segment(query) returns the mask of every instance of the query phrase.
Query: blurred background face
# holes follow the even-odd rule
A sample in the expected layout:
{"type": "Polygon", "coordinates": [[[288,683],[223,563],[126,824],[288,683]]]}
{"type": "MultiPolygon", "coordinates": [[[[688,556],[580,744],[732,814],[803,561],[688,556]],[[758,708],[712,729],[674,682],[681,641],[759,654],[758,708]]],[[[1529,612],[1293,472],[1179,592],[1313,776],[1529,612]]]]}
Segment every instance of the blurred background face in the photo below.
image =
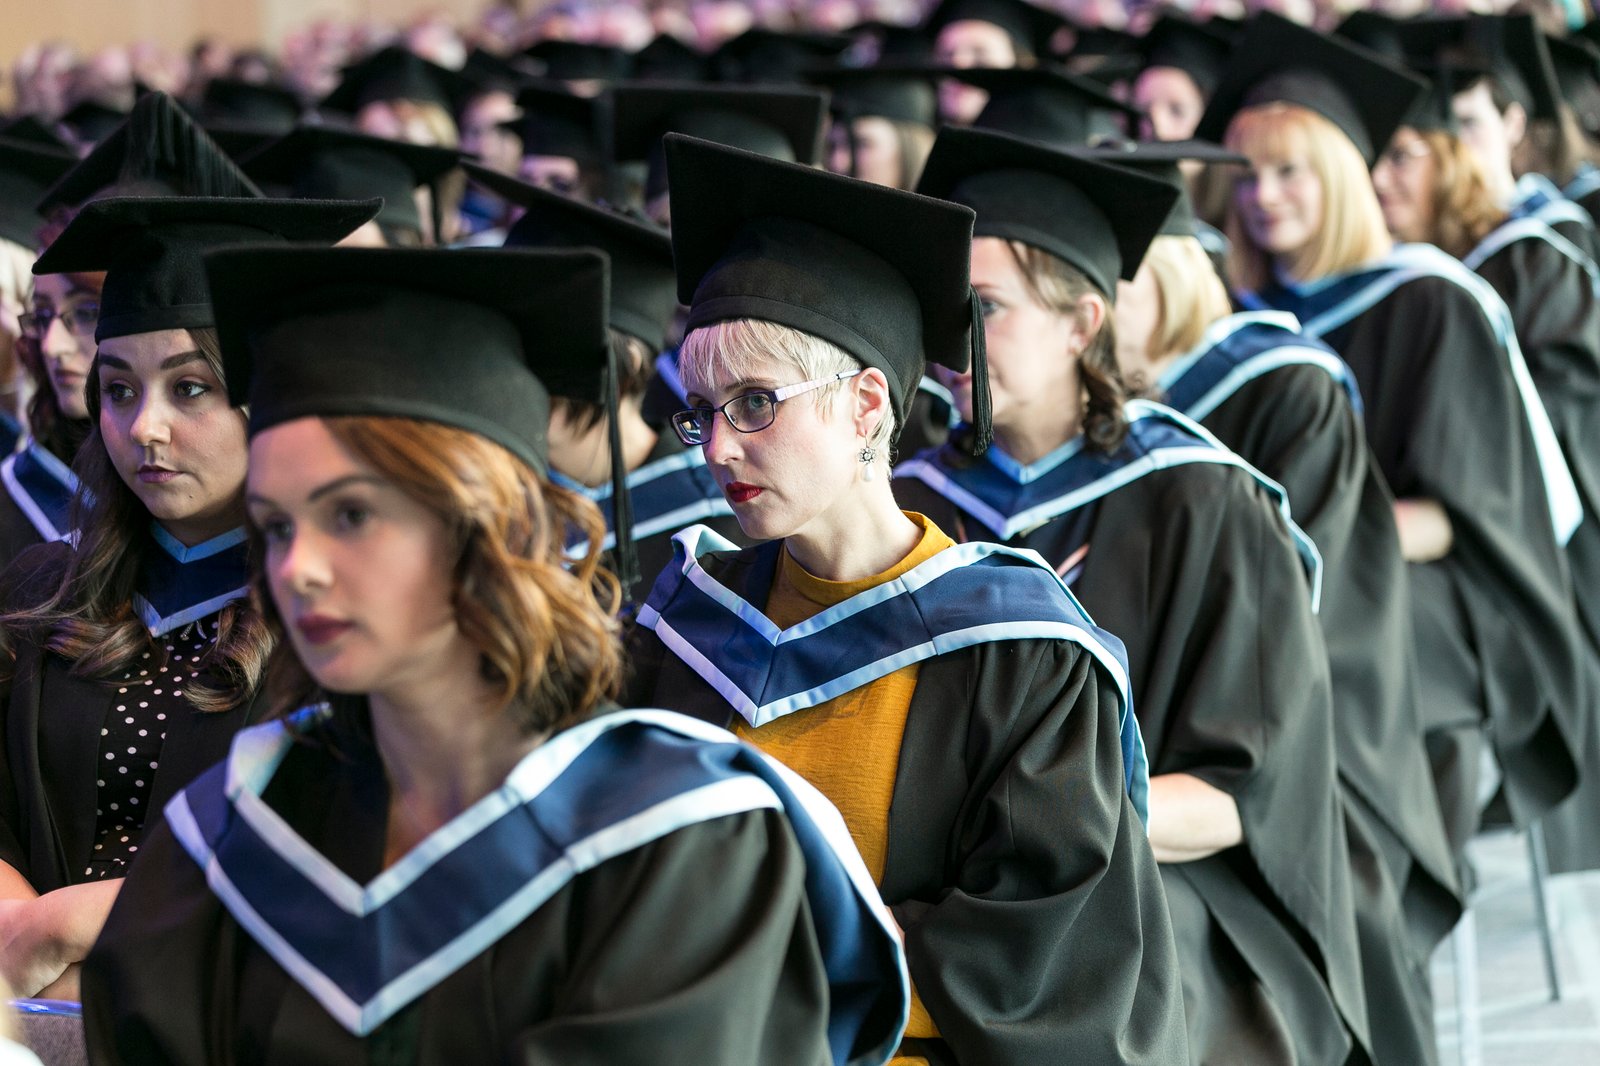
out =
{"type": "Polygon", "coordinates": [[[1321,182],[1306,158],[1273,153],[1250,159],[1251,170],[1238,181],[1235,192],[1236,205],[1247,233],[1254,244],[1269,255],[1282,259],[1297,256],[1319,236],[1323,220],[1323,191],[1321,182]]]}
{"type": "Polygon", "coordinates": [[[1380,157],[1372,172],[1373,182],[1388,231],[1398,240],[1412,242],[1429,241],[1434,225],[1434,193],[1437,180],[1437,164],[1426,141],[1413,129],[1403,128],[1396,134],[1389,147],[1380,157]]]}
{"type": "Polygon", "coordinates": [[[94,332],[98,314],[99,294],[76,283],[70,275],[42,275],[35,278],[31,325],[27,332],[37,346],[49,385],[54,392],[58,409],[67,419],[87,419],[88,413],[85,398],[85,387],[96,349],[94,332]]]}
{"type": "Polygon", "coordinates": [[[1514,103],[1503,113],[1495,106],[1488,80],[1480,80],[1475,86],[1453,98],[1452,109],[1459,127],[1459,137],[1477,159],[1496,194],[1504,198],[1510,191],[1502,187],[1511,175],[1513,152],[1523,138],[1526,123],[1524,110],[1514,103]]]}
{"type": "Polygon", "coordinates": [[[830,136],[830,150],[829,169],[838,174],[850,174],[863,180],[888,187],[899,187],[903,171],[899,137],[892,123],[881,117],[857,118],[849,124],[835,123],[830,136]],[[852,161],[852,140],[855,148],[852,161]]]}
{"type": "Polygon", "coordinates": [[[1140,133],[1144,139],[1165,140],[1186,140],[1192,136],[1205,110],[1206,101],[1192,78],[1182,70],[1170,67],[1151,67],[1141,73],[1134,86],[1132,104],[1147,114],[1140,133]]]}
{"type": "Polygon", "coordinates": [[[517,118],[520,113],[510,92],[495,90],[474,97],[462,112],[460,132],[462,150],[478,157],[484,165],[501,173],[516,175],[521,159],[521,143],[516,135],[502,128],[500,124],[517,118]]]}
{"type": "MultiPolygon", "coordinates": [[[[995,24],[974,20],[963,20],[947,24],[938,35],[935,46],[935,63],[961,69],[980,68],[1010,68],[1016,66],[1019,58],[1013,40],[1007,32],[995,24]]],[[[948,123],[970,126],[987,102],[988,94],[982,90],[954,80],[946,80],[938,86],[940,113],[948,123]]]]}

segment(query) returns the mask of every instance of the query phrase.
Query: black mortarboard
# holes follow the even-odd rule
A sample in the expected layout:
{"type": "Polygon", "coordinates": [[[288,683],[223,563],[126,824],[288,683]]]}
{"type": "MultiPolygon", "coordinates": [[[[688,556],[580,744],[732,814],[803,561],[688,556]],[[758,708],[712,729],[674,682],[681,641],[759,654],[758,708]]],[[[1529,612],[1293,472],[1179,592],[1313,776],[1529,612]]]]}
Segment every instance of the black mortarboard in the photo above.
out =
{"type": "Polygon", "coordinates": [[[604,124],[608,107],[608,97],[583,97],[555,83],[524,86],[516,98],[523,115],[500,125],[516,134],[522,142],[522,155],[572,158],[584,167],[594,167],[604,159],[604,124]]]}
{"type": "Polygon", "coordinates": [[[727,83],[785,85],[804,85],[806,71],[836,62],[852,45],[851,37],[841,34],[807,33],[782,33],[758,27],[749,30],[726,42],[708,58],[713,79],[727,83]]]}
{"type": "Polygon", "coordinates": [[[761,154],[770,158],[812,165],[819,161],[828,98],[825,92],[815,89],[685,85],[665,83],[629,83],[612,88],[613,122],[613,156],[617,161],[646,160],[649,165],[645,196],[651,200],[666,190],[666,175],[660,139],[669,131],[761,154]]]}
{"type": "Polygon", "coordinates": [[[1112,96],[1092,80],[1053,69],[1038,68],[972,69],[951,71],[953,77],[988,91],[989,101],[972,125],[976,128],[994,130],[1061,148],[1082,146],[1104,137],[1124,138],[1129,134],[1128,121],[1143,117],[1141,112],[1112,96]]]}
{"type": "Polygon", "coordinates": [[[215,324],[201,259],[203,252],[230,244],[301,242],[335,243],[374,216],[378,202],[262,200],[258,199],[179,197],[102,199],[85,206],[37,261],[32,272],[46,274],[106,271],[95,340],[167,329],[207,328],[215,324]]]}
{"type": "Polygon", "coordinates": [[[437,104],[454,115],[477,88],[472,80],[397,46],[389,46],[343,69],[341,83],[318,105],[321,109],[356,114],[371,103],[404,100],[437,104]]]}
{"type": "Polygon", "coordinates": [[[0,124],[0,136],[13,141],[18,141],[70,151],[76,156],[73,144],[62,136],[55,128],[35,115],[20,115],[0,124]]]}
{"type": "Polygon", "coordinates": [[[1157,236],[1194,236],[1198,223],[1188,194],[1187,181],[1180,167],[1181,163],[1190,161],[1211,165],[1241,165],[1249,163],[1246,157],[1210,142],[1186,140],[1182,141],[1123,142],[1103,145],[1087,152],[1090,158],[1132,170],[1161,182],[1176,192],[1177,199],[1158,232],[1157,236]]]}
{"type": "Polygon", "coordinates": [[[34,207],[46,189],[76,165],[78,158],[71,150],[0,136],[0,237],[27,248],[36,247],[37,232],[44,220],[34,207]]]}
{"type": "Polygon", "coordinates": [[[260,197],[260,190],[166,93],[150,93],[140,98],[124,122],[43,195],[37,209],[46,216],[59,207],[74,207],[100,195],[208,196],[260,197]]]}
{"type": "Polygon", "coordinates": [[[934,72],[931,68],[882,65],[857,69],[844,67],[809,72],[808,79],[831,90],[830,110],[835,117],[846,121],[866,117],[876,117],[933,127],[938,125],[938,106],[934,72]]]}
{"type": "Polygon", "coordinates": [[[946,128],[939,133],[917,191],[971,207],[978,214],[973,236],[1020,241],[1062,259],[1083,272],[1105,295],[1115,297],[1117,279],[1131,280],[1150,242],[1159,234],[1179,194],[1162,181],[1100,162],[1079,153],[1062,151],[999,133],[970,129],[946,128]]]}
{"type": "Polygon", "coordinates": [[[1349,138],[1370,166],[1375,163],[1423,86],[1423,82],[1358,45],[1325,36],[1272,13],[1263,12],[1250,24],[1237,43],[1225,77],[1213,95],[1194,135],[1198,139],[1222,142],[1232,118],[1247,107],[1282,102],[1303,107],[1328,119],[1349,138]]]}
{"type": "Polygon", "coordinates": [[[847,32],[860,43],[866,40],[877,63],[931,63],[933,59],[934,43],[920,26],[906,26],[878,21],[868,21],[856,25],[847,32]]]}
{"type": "Polygon", "coordinates": [[[228,123],[208,123],[203,126],[205,132],[225,153],[229,158],[237,162],[247,159],[270,144],[282,138],[288,131],[276,126],[261,127],[252,125],[228,123]]]}
{"type": "Polygon", "coordinates": [[[1456,135],[1460,129],[1454,113],[1453,101],[1454,95],[1492,72],[1485,66],[1468,66],[1463,64],[1413,60],[1410,65],[1411,72],[1426,82],[1426,89],[1415,99],[1400,125],[1420,132],[1440,131],[1456,135]]]}
{"type": "Polygon", "coordinates": [[[900,426],[928,361],[973,374],[975,443],[987,445],[989,402],[982,330],[968,278],[973,214],[968,208],[683,136],[670,134],[665,141],[670,174],[674,248],[680,301],[690,306],[686,329],[747,317],[784,325],[831,341],[865,365],[885,371],[900,426]]]}
{"type": "Polygon", "coordinates": [[[1335,31],[1336,35],[1366,48],[1370,51],[1394,62],[1405,64],[1408,54],[1402,39],[1399,20],[1392,16],[1375,11],[1363,9],[1354,11],[1342,20],[1335,31]]]}
{"type": "Polygon", "coordinates": [[[632,76],[641,80],[699,81],[708,77],[709,67],[706,57],[690,46],[671,34],[661,34],[632,57],[632,76]]]}
{"type": "Polygon", "coordinates": [[[1556,118],[1559,89],[1545,41],[1532,15],[1417,19],[1399,24],[1400,36],[1409,57],[1414,60],[1449,63],[1463,70],[1483,68],[1489,70],[1504,89],[1533,118],[1556,118]]]}
{"type": "Polygon", "coordinates": [[[92,100],[84,100],[75,105],[62,116],[61,122],[75,133],[83,143],[97,144],[107,137],[129,116],[129,112],[92,100]]]}
{"type": "Polygon", "coordinates": [[[1574,36],[1566,39],[1547,37],[1546,42],[1562,97],[1572,109],[1582,128],[1591,135],[1600,134],[1600,47],[1586,37],[1574,36]]]}
{"type": "Polygon", "coordinates": [[[302,112],[302,105],[295,93],[286,89],[239,80],[218,78],[207,83],[199,113],[201,125],[209,127],[213,124],[270,129],[285,133],[294,128],[302,112]]]}
{"type": "Polygon", "coordinates": [[[284,187],[293,198],[323,200],[363,200],[381,196],[384,204],[376,219],[380,224],[422,232],[423,227],[414,196],[415,188],[435,182],[459,163],[459,154],[451,149],[419,145],[322,126],[303,126],[244,160],[245,170],[256,180],[284,187]]]}
{"type": "Polygon", "coordinates": [[[542,74],[546,79],[562,81],[615,81],[629,77],[631,72],[631,58],[628,53],[614,46],[561,40],[544,40],[525,50],[524,55],[542,64],[542,74]]]}
{"type": "Polygon", "coordinates": [[[607,253],[611,267],[609,322],[612,327],[642,339],[654,353],[665,347],[667,331],[678,307],[670,236],[665,229],[521,181],[469,162],[464,167],[471,178],[524,212],[507,234],[504,247],[593,247],[607,253]]]}
{"type": "Polygon", "coordinates": [[[214,252],[205,259],[231,402],[250,405],[250,434],[303,417],[405,417],[466,429],[501,445],[540,472],[546,472],[550,395],[603,403],[609,356],[605,324],[606,266],[603,255],[593,250],[235,248],[214,252]]]}
{"type": "Polygon", "coordinates": [[[1072,71],[1105,84],[1118,79],[1119,74],[1137,74],[1141,61],[1142,39],[1123,30],[1106,27],[1075,28],[1071,48],[1061,60],[1072,71]]]}
{"type": "Polygon", "coordinates": [[[499,90],[514,94],[524,85],[537,78],[538,74],[534,64],[519,56],[511,59],[502,58],[481,48],[474,48],[467,56],[460,72],[475,84],[474,94],[492,90],[499,90]]]}
{"type": "Polygon", "coordinates": [[[1007,32],[1019,51],[1035,56],[1045,54],[1050,37],[1065,23],[1060,16],[1021,0],[942,0],[924,22],[924,33],[933,38],[946,26],[960,21],[978,21],[996,25],[1007,32]]]}
{"type": "Polygon", "coordinates": [[[1144,67],[1172,67],[1186,72],[1204,95],[1209,96],[1221,79],[1232,49],[1232,39],[1219,31],[1173,16],[1164,16],[1155,23],[1142,42],[1142,61],[1144,67]]]}

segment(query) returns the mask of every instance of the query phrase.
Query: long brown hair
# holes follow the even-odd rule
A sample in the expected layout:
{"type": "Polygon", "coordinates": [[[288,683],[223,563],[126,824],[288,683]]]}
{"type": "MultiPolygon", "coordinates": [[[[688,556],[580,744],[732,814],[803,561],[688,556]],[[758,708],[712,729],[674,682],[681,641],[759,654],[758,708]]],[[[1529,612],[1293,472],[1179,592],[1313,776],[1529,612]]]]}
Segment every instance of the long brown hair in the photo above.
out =
{"type": "Polygon", "coordinates": [[[1431,210],[1431,231],[1425,239],[1456,258],[1466,255],[1506,219],[1508,213],[1495,202],[1474,153],[1459,137],[1442,130],[1418,131],[1418,135],[1427,147],[1435,166],[1431,210]]]}
{"type": "Polygon", "coordinates": [[[1117,363],[1112,300],[1082,272],[1064,260],[1039,248],[1017,241],[1008,241],[1007,246],[1021,273],[1031,296],[1040,306],[1059,314],[1077,316],[1081,314],[1076,302],[1085,295],[1096,295],[1105,300],[1106,314],[1099,330],[1079,357],[1079,375],[1083,393],[1082,431],[1089,446],[1106,453],[1115,451],[1123,441],[1127,427],[1123,409],[1127,394],[1117,363]]]}
{"type": "MultiPolygon", "coordinates": [[[[454,559],[454,610],[462,635],[479,650],[481,676],[495,688],[495,701],[527,734],[555,730],[582,719],[618,690],[623,664],[615,614],[621,598],[617,580],[599,566],[605,524],[591,501],[549,483],[502,446],[475,433],[437,423],[396,417],[338,417],[323,420],[331,435],[379,475],[446,523],[454,559]],[[565,552],[566,531],[575,525],[592,548],[581,560],[570,559],[565,552]]],[[[355,708],[365,701],[359,696],[334,696],[320,690],[286,641],[280,641],[268,669],[268,700],[279,714],[325,700],[338,709],[355,708]]],[[[264,571],[256,568],[256,592],[270,633],[281,639],[284,625],[270,596],[264,571]]],[[[252,532],[258,558],[263,558],[258,532],[252,532]]]]}
{"type": "MultiPolygon", "coordinates": [[[[71,507],[71,526],[80,537],[61,584],[47,600],[0,616],[0,642],[9,652],[22,640],[38,641],[45,650],[68,660],[75,676],[108,681],[148,655],[160,665],[165,665],[165,642],[153,636],[134,610],[133,599],[148,556],[158,550],[149,537],[150,514],[114,468],[98,430],[99,375],[91,369],[86,389],[93,427],[73,466],[82,483],[71,507]]],[[[201,680],[184,687],[185,698],[199,710],[210,712],[227,710],[248,701],[256,692],[275,638],[250,600],[235,600],[220,610],[216,640],[201,658],[201,680]]],[[[198,350],[219,379],[223,380],[221,354],[215,330],[193,328],[189,332],[198,350]]]]}

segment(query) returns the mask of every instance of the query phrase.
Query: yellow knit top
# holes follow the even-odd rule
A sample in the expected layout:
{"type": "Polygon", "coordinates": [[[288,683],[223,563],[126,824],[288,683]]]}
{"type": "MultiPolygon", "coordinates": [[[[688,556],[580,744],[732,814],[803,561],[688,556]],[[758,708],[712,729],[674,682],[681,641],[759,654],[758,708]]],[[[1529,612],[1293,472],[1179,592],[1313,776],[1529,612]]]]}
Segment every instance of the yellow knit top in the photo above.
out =
{"type": "MultiPolygon", "coordinates": [[[[889,813],[906,719],[917,682],[919,664],[913,664],[819,705],[786,715],[755,729],[735,715],[733,722],[736,734],[798,772],[838,807],[875,883],[881,883],[886,860],[889,813]]],[[[904,559],[883,573],[855,581],[831,582],[810,574],[784,551],[764,613],[778,626],[786,629],[850,598],[899,577],[955,543],[922,514],[904,512],[923,531],[920,541],[904,559]]],[[[935,1037],[937,1029],[914,991],[907,1037],[935,1037]]],[[[923,1058],[896,1057],[890,1066],[926,1066],[923,1058]]]]}

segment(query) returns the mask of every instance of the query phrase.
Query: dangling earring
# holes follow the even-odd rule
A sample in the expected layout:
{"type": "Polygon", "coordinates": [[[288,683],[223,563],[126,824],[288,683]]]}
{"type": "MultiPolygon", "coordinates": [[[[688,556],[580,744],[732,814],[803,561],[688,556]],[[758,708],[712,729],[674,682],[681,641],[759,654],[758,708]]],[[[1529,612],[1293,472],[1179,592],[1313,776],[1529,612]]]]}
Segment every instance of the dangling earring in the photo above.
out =
{"type": "Polygon", "coordinates": [[[873,481],[873,473],[876,456],[875,450],[869,446],[864,446],[857,457],[863,466],[862,475],[862,481],[873,481]]]}

